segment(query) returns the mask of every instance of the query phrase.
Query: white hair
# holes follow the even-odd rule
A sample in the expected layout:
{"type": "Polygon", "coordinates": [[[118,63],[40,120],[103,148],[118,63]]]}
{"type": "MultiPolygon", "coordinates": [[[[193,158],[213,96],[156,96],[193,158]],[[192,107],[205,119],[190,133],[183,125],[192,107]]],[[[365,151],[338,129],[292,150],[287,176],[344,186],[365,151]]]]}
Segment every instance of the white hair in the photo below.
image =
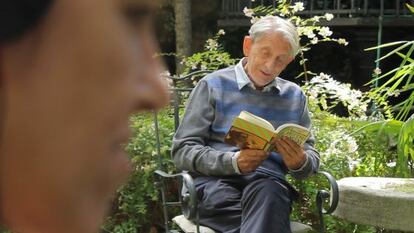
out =
{"type": "Polygon", "coordinates": [[[300,46],[298,33],[296,27],[289,21],[285,19],[281,18],[277,16],[265,16],[252,25],[249,31],[250,36],[254,41],[265,34],[270,32],[274,32],[281,33],[284,38],[289,42],[291,48],[291,52],[294,57],[298,53],[300,46]]]}

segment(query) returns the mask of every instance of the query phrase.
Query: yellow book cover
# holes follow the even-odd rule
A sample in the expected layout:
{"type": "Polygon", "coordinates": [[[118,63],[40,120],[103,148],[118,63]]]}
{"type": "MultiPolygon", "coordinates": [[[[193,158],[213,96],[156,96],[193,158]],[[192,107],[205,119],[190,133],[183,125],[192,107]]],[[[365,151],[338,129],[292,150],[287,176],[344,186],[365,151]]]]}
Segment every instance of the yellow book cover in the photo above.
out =
{"type": "Polygon", "coordinates": [[[274,128],[271,123],[264,119],[246,111],[242,111],[234,120],[230,129],[224,139],[225,143],[239,147],[241,149],[255,149],[267,151],[273,151],[274,147],[272,141],[276,138],[286,136],[297,143],[298,145],[303,146],[310,135],[310,131],[306,128],[297,124],[289,123],[284,124],[275,129],[274,128]]]}

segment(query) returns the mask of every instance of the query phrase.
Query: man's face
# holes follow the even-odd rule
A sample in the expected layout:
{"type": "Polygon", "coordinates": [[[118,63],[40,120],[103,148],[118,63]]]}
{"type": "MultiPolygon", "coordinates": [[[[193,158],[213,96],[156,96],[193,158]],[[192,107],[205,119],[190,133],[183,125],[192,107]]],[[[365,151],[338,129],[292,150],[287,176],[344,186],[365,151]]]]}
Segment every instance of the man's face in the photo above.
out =
{"type": "Polygon", "coordinates": [[[112,194],[126,178],[130,170],[130,165],[122,146],[130,136],[129,115],[137,111],[157,108],[167,101],[166,91],[158,77],[161,70],[160,64],[154,57],[156,46],[152,35],[151,15],[153,0],[56,0],[38,26],[18,41],[4,47],[2,61],[6,108],[3,142],[1,146],[2,162],[2,203],[4,221],[19,232],[95,232],[106,211],[112,194]]]}
{"type": "Polygon", "coordinates": [[[293,60],[293,56],[291,54],[291,47],[287,40],[279,33],[271,32],[261,36],[254,41],[250,36],[246,36],[243,43],[243,50],[244,54],[247,58],[247,64],[245,65],[245,69],[249,77],[256,87],[262,87],[268,84],[282,72],[289,63],[293,60]]]}

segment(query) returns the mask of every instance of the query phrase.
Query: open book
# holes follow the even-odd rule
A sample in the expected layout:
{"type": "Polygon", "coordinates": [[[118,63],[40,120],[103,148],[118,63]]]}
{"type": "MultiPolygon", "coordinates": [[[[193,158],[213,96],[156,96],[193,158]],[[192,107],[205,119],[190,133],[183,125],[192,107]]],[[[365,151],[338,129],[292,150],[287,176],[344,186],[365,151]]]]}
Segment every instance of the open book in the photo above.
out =
{"type": "Polygon", "coordinates": [[[237,146],[241,149],[255,149],[267,151],[275,151],[275,146],[273,142],[276,138],[286,136],[297,143],[298,145],[303,146],[310,135],[310,131],[306,128],[297,124],[287,123],[280,126],[275,130],[271,123],[266,120],[246,111],[242,111],[234,120],[231,127],[223,140],[228,144],[237,146]]]}

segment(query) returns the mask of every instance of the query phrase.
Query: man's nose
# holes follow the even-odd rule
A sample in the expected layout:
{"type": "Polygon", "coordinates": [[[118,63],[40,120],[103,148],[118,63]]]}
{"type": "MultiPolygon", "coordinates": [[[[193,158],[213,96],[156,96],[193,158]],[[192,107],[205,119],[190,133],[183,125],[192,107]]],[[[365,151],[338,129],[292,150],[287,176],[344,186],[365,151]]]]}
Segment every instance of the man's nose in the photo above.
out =
{"type": "Polygon", "coordinates": [[[275,59],[269,59],[265,64],[266,72],[269,73],[274,73],[276,69],[277,70],[278,69],[278,65],[275,59]]]}

